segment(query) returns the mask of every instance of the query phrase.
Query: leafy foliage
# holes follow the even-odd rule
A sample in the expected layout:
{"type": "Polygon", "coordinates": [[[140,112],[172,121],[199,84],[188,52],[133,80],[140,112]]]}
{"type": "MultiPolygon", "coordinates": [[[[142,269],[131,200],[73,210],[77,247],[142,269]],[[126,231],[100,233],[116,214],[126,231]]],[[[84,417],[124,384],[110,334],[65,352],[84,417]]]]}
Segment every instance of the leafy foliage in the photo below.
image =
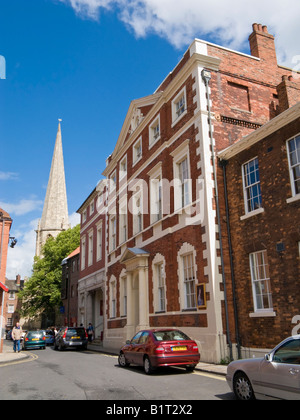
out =
{"type": "Polygon", "coordinates": [[[62,260],[65,258],[79,246],[80,242],[80,224],[73,228],[62,232],[55,238],[49,237],[44,246],[42,251],[43,257],[34,257],[33,273],[30,279],[25,283],[24,288],[18,295],[22,302],[21,315],[25,317],[34,318],[39,316],[43,313],[46,313],[55,310],[61,303],[62,260]]]}

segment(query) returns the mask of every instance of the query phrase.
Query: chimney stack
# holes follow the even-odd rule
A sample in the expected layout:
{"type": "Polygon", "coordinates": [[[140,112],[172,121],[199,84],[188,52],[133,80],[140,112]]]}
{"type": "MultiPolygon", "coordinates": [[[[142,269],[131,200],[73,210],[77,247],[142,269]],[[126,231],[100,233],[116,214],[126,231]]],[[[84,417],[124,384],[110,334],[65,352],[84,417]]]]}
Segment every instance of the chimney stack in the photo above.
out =
{"type": "Polygon", "coordinates": [[[18,275],[16,275],[16,283],[19,287],[20,285],[21,277],[18,273],[18,275]]]}
{"type": "Polygon", "coordinates": [[[280,112],[284,112],[286,110],[299,102],[300,94],[300,90],[299,86],[293,78],[292,76],[284,75],[281,82],[277,87],[277,90],[279,102],[279,110],[280,112]]]}
{"type": "Polygon", "coordinates": [[[253,23],[253,31],[249,38],[250,47],[251,55],[259,58],[264,61],[277,66],[277,59],[274,39],[274,36],[268,33],[267,26],[261,24],[253,23]]]}

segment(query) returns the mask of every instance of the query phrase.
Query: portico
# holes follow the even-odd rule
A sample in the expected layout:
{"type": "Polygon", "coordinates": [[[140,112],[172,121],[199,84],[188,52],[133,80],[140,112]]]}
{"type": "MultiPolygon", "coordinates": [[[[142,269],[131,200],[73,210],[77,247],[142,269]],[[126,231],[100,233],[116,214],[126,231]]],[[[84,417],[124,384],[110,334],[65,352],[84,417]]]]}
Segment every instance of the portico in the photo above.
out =
{"type": "Polygon", "coordinates": [[[131,339],[137,331],[149,328],[149,298],[148,261],[150,254],[145,250],[137,248],[127,248],[120,260],[120,262],[126,266],[127,284],[127,324],[125,328],[126,332],[126,339],[131,339]]]}

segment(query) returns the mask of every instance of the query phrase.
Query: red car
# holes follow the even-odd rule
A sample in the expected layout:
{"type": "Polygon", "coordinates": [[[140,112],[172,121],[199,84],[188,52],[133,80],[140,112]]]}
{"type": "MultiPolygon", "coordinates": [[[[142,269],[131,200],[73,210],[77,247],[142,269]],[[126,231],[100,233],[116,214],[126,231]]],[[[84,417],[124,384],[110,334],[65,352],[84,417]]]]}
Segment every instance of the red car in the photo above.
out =
{"type": "Polygon", "coordinates": [[[156,367],[175,366],[181,366],[192,372],[200,360],[200,356],[197,344],[181,331],[170,329],[154,329],[152,330],[143,330],[136,334],[131,341],[127,341],[125,346],[120,350],[119,359],[119,366],[125,367],[131,364],[143,366],[146,374],[150,374],[156,367]]]}

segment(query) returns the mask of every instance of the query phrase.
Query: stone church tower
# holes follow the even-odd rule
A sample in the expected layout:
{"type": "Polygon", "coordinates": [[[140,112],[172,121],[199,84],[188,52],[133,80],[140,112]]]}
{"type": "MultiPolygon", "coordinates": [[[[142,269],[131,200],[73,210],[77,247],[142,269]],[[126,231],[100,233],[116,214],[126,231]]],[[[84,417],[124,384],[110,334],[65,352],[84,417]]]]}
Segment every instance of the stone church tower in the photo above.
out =
{"type": "Polygon", "coordinates": [[[65,177],[63,154],[61,130],[61,119],[59,122],[54,151],[50,173],[44,206],[41,220],[39,222],[36,232],[37,233],[36,240],[36,256],[41,256],[42,251],[42,247],[50,236],[55,237],[61,232],[70,228],[68,217],[68,210],[65,177]]]}

